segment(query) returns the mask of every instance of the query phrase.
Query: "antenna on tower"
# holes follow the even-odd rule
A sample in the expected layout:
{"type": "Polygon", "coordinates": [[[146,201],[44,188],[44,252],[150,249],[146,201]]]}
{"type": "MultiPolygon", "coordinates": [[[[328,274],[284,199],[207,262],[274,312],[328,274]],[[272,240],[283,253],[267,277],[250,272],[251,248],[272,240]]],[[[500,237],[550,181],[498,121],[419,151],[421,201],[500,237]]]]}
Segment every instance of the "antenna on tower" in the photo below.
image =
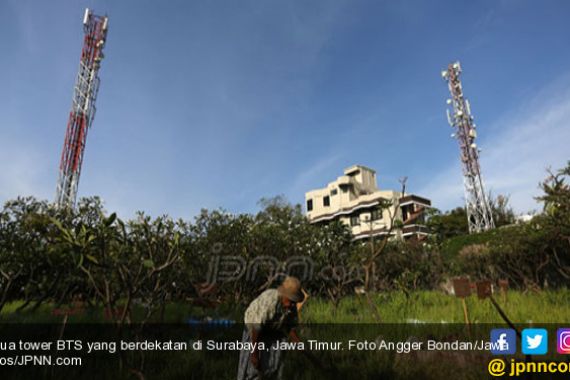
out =
{"type": "Polygon", "coordinates": [[[103,52],[108,29],[108,17],[95,15],[91,10],[86,9],[83,17],[84,41],[77,78],[75,83],[71,109],[67,126],[61,158],[55,201],[58,207],[74,207],[75,203],[88,130],[92,125],[96,109],[95,104],[100,82],[98,75],[101,61],[104,57],[103,52]]]}
{"type": "Polygon", "coordinates": [[[459,77],[462,72],[460,62],[455,62],[448,65],[448,69],[441,72],[442,78],[448,82],[448,86],[452,97],[451,101],[446,102],[453,108],[447,110],[448,122],[455,130],[452,136],[458,140],[463,171],[466,209],[468,221],[469,233],[475,233],[485,231],[494,228],[494,223],[490,206],[486,195],[479,162],[479,150],[475,142],[477,135],[469,103],[464,97],[461,81],[459,77]]]}

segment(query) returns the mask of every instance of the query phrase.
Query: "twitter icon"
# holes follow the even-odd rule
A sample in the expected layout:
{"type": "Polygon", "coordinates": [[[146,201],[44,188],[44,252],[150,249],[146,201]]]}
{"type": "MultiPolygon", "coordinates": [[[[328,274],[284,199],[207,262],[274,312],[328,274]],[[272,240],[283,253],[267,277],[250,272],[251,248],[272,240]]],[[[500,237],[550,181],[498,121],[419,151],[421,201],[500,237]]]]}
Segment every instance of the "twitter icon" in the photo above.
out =
{"type": "Polygon", "coordinates": [[[543,355],[547,353],[548,349],[548,333],[546,329],[529,328],[522,331],[522,354],[539,355],[543,355]]]}

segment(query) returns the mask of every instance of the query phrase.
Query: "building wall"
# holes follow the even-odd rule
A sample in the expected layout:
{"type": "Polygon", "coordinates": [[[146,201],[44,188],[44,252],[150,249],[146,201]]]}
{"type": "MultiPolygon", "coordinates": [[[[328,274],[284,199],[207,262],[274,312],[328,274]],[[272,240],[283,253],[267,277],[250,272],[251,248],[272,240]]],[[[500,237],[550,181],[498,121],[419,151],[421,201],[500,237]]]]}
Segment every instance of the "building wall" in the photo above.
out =
{"type": "MultiPolygon", "coordinates": [[[[408,194],[389,190],[378,190],[375,170],[359,165],[355,165],[346,169],[343,176],[338,177],[336,181],[331,182],[324,188],[309,191],[305,195],[305,201],[306,214],[310,221],[316,223],[327,223],[336,219],[351,227],[352,233],[355,238],[370,236],[371,232],[375,234],[385,234],[390,228],[391,219],[402,220],[402,209],[393,205],[380,211],[379,205],[385,200],[395,204],[397,200],[408,194]]],[[[424,205],[432,203],[426,199],[413,196],[417,199],[421,199],[424,205]]],[[[408,205],[406,210],[414,210],[418,207],[408,205]]],[[[397,236],[401,236],[401,232],[392,232],[397,236]]]]}

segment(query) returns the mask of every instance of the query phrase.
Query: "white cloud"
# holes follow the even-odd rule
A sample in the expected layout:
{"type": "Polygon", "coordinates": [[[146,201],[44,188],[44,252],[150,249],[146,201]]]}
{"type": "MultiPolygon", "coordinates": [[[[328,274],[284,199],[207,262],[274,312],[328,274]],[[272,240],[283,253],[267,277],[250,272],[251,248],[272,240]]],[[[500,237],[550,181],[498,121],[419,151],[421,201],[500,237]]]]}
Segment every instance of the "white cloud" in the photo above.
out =
{"type": "MultiPolygon", "coordinates": [[[[501,119],[493,122],[480,144],[484,149],[481,156],[482,173],[487,187],[494,194],[509,194],[512,205],[516,212],[526,212],[532,210],[539,210],[541,205],[533,198],[540,194],[539,184],[546,176],[546,168],[551,167],[555,169],[562,168],[570,158],[568,146],[570,142],[570,76],[565,76],[552,85],[547,86],[537,93],[535,97],[501,119]],[[495,131],[495,136],[488,136],[495,131]]],[[[419,193],[431,197],[436,207],[446,210],[463,204],[463,185],[458,157],[452,165],[440,171],[419,193]]]]}

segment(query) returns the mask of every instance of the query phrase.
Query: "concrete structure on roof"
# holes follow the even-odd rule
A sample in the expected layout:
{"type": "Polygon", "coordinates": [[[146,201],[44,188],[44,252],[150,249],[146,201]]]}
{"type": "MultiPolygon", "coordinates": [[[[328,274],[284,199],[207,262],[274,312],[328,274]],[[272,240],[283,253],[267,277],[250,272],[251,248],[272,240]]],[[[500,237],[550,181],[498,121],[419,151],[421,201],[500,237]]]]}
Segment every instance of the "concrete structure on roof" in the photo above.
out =
{"type": "Polygon", "coordinates": [[[377,183],[376,173],[373,169],[360,165],[354,165],[344,170],[344,174],[323,188],[310,191],[305,194],[306,215],[311,223],[329,223],[334,220],[338,220],[349,226],[355,239],[386,235],[390,229],[392,223],[400,220],[404,228],[391,230],[392,237],[403,239],[415,238],[420,240],[429,234],[424,224],[425,220],[425,209],[432,207],[429,199],[412,194],[403,194],[399,191],[387,190],[379,190],[377,183]],[[380,207],[387,202],[391,205],[384,208],[380,207]]]}

